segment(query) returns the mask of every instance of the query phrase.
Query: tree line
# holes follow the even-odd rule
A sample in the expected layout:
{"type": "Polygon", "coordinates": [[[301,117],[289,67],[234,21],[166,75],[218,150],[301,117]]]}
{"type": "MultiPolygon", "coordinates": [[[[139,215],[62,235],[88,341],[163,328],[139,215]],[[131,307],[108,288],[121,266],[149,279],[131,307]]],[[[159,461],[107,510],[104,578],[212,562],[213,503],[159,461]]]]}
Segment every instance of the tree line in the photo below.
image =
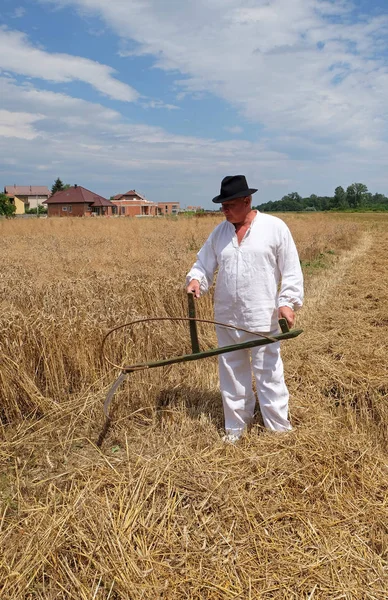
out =
{"type": "Polygon", "coordinates": [[[346,191],[341,185],[336,188],[333,196],[318,196],[314,194],[304,198],[296,192],[289,193],[280,200],[267,202],[255,207],[263,212],[311,211],[326,211],[330,210],[341,211],[367,210],[380,211],[388,210],[388,198],[384,194],[378,193],[373,194],[369,192],[367,186],[362,183],[353,183],[347,187],[346,191]]]}

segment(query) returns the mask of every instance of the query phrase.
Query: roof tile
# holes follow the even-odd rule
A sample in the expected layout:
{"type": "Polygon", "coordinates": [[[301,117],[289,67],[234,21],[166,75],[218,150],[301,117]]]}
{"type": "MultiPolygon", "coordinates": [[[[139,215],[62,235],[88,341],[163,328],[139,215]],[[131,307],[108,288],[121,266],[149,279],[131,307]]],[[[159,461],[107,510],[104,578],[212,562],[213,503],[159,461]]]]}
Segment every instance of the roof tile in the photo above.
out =
{"type": "Polygon", "coordinates": [[[113,206],[112,202],[93,192],[81,186],[74,186],[64,190],[57,192],[43,203],[52,204],[75,204],[80,203],[89,204],[93,206],[113,206]]]}
{"type": "Polygon", "coordinates": [[[15,196],[28,196],[43,195],[50,196],[51,193],[47,186],[19,186],[15,184],[11,186],[4,186],[5,195],[6,194],[12,197],[15,196]]]}

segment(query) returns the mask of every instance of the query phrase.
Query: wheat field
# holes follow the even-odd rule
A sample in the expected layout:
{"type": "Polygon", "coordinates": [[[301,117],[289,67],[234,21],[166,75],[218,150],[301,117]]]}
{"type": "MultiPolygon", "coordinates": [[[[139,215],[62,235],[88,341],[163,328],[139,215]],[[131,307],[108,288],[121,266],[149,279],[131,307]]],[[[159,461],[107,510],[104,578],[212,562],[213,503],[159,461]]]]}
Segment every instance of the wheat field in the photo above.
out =
{"type": "MultiPolygon", "coordinates": [[[[305,333],[282,344],[286,378],[291,395],[290,412],[294,430],[281,436],[264,431],[258,413],[250,433],[236,447],[221,444],[223,418],[215,358],[131,374],[115,396],[111,411],[112,421],[100,447],[96,444],[104,425],[103,400],[118,373],[101,358],[101,341],[110,328],[148,316],[171,317],[188,315],[184,278],[204,240],[221,218],[0,220],[1,267],[0,272],[0,461],[0,598],[6,600],[80,600],[235,599],[382,600],[388,597],[388,435],[387,298],[388,217],[383,214],[318,214],[280,215],[290,227],[299,250],[306,281],[306,301],[296,323],[305,333]]],[[[129,339],[124,333],[113,337],[109,352],[119,364],[168,357],[191,352],[187,323],[161,323],[155,326],[139,326],[129,339]]],[[[201,348],[217,347],[213,326],[199,326],[201,348]]],[[[198,318],[213,319],[211,293],[196,303],[198,318]]]]}

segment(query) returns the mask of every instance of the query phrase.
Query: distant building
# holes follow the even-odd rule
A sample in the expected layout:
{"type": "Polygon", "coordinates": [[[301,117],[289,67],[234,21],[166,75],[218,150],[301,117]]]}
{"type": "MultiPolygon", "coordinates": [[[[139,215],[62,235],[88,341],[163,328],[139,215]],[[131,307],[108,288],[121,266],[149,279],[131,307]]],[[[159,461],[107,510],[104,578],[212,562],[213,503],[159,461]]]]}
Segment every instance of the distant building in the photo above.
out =
{"type": "Polygon", "coordinates": [[[200,206],[187,206],[186,209],[187,212],[198,212],[203,211],[203,208],[200,206]]]}
{"type": "Polygon", "coordinates": [[[124,194],[118,194],[112,198],[112,203],[116,205],[117,209],[117,214],[123,216],[153,216],[157,215],[157,206],[155,203],[148,200],[141,194],[134,190],[130,190],[124,194]]]}
{"type": "Polygon", "coordinates": [[[16,196],[10,194],[6,194],[8,197],[10,201],[15,207],[15,215],[21,215],[25,214],[25,203],[16,196]]]}
{"type": "Polygon", "coordinates": [[[106,199],[99,195],[92,192],[81,186],[76,185],[67,189],[57,192],[48,199],[44,201],[48,208],[48,217],[55,217],[104,216],[110,216],[116,212],[116,207],[111,201],[106,199]]]}
{"type": "Polygon", "coordinates": [[[161,202],[157,204],[158,212],[158,214],[169,215],[175,215],[179,213],[180,209],[180,204],[176,202],[167,202],[163,203],[161,202]]]}
{"type": "Polygon", "coordinates": [[[16,214],[24,214],[27,209],[35,209],[50,197],[51,193],[46,186],[19,186],[15,184],[13,186],[4,186],[4,193],[9,197],[11,201],[16,207],[16,214]]]}
{"type": "Polygon", "coordinates": [[[179,203],[174,202],[156,203],[147,199],[141,194],[135,190],[131,190],[123,194],[118,194],[113,197],[112,201],[117,207],[117,214],[123,216],[152,216],[178,214],[180,207],[179,203]]]}

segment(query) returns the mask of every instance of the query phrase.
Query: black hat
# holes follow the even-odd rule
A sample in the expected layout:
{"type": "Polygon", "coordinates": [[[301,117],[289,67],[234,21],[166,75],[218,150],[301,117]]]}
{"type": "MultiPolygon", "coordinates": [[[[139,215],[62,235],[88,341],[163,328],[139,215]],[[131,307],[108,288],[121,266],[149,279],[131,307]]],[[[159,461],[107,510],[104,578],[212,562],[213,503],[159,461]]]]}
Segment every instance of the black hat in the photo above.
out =
{"type": "Polygon", "coordinates": [[[244,197],[249,196],[257,191],[257,189],[248,188],[248,185],[245,176],[241,175],[237,175],[233,176],[226,176],[221,183],[220,194],[211,200],[215,203],[221,203],[230,200],[244,197]]]}

